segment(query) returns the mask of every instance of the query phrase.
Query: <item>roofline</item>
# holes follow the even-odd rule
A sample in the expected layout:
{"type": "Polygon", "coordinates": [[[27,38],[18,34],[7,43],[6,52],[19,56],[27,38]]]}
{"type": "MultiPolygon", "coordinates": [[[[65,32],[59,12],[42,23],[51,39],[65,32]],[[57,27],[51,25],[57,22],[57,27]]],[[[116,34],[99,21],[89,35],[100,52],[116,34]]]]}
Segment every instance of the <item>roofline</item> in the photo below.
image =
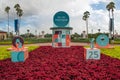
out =
{"type": "Polygon", "coordinates": [[[51,27],[50,30],[59,29],[67,29],[72,30],[74,28],[70,27],[51,27]]]}
{"type": "Polygon", "coordinates": [[[7,33],[7,32],[0,30],[0,33],[7,33]]]}

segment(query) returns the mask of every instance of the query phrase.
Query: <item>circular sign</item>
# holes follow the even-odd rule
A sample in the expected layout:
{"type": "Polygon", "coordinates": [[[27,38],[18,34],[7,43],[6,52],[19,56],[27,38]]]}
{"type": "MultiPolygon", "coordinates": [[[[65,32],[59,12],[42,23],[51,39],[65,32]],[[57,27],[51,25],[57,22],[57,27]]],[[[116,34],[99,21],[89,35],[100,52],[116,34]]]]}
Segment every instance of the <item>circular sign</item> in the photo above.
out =
{"type": "Polygon", "coordinates": [[[23,41],[22,37],[17,36],[15,37],[14,37],[12,41],[12,45],[17,48],[22,48],[22,47],[24,43],[24,39],[23,41]]]}
{"type": "Polygon", "coordinates": [[[96,42],[97,42],[99,46],[107,46],[109,43],[109,37],[108,39],[107,35],[101,34],[103,35],[99,35],[96,40],[96,42]]]}
{"type": "Polygon", "coordinates": [[[65,27],[69,22],[69,17],[67,13],[63,11],[59,11],[61,12],[57,12],[54,16],[53,20],[54,24],[58,27],[65,27]]]}

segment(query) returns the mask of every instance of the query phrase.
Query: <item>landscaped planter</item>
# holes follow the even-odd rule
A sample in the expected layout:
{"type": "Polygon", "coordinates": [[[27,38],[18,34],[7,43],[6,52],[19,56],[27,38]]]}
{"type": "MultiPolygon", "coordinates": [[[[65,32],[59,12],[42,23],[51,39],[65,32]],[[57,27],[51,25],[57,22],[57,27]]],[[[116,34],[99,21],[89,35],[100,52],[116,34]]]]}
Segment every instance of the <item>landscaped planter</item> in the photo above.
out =
{"type": "Polygon", "coordinates": [[[101,54],[101,59],[99,60],[85,60],[84,57],[84,48],[80,46],[72,46],[69,48],[53,48],[50,46],[41,46],[41,47],[29,53],[29,58],[23,63],[14,63],[9,60],[11,59],[0,61],[0,80],[4,79],[5,80],[19,79],[34,80],[59,80],[63,79],[74,80],[81,80],[86,79],[97,80],[99,79],[104,80],[108,79],[109,80],[115,80],[120,79],[120,60],[101,54]]]}

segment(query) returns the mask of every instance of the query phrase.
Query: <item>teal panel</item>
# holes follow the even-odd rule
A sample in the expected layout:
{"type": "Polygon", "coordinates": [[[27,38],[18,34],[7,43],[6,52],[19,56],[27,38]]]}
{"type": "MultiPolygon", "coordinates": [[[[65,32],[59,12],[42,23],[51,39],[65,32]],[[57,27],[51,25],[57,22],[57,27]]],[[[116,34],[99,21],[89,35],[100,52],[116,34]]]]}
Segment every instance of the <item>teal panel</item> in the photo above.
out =
{"type": "Polygon", "coordinates": [[[19,52],[14,51],[12,52],[11,53],[11,61],[14,62],[24,62],[24,52],[23,51],[19,51],[19,52]]]}
{"type": "Polygon", "coordinates": [[[61,39],[62,41],[62,43],[66,43],[66,39],[61,39]]]}
{"type": "Polygon", "coordinates": [[[58,38],[56,39],[55,40],[54,42],[59,42],[58,38]]]}
{"type": "Polygon", "coordinates": [[[65,39],[66,37],[66,35],[62,35],[62,39],[65,39]]]}

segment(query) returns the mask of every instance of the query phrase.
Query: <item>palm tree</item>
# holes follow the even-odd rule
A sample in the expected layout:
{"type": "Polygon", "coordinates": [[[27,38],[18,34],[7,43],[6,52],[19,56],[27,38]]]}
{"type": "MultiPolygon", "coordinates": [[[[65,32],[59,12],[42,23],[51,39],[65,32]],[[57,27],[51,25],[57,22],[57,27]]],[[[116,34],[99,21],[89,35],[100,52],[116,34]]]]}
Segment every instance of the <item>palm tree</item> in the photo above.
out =
{"type": "Polygon", "coordinates": [[[98,29],[98,33],[100,33],[100,30],[102,29],[98,29]]]}
{"type": "Polygon", "coordinates": [[[30,34],[29,32],[31,31],[28,29],[27,30],[28,39],[30,34]]]}
{"type": "MultiPolygon", "coordinates": [[[[19,18],[19,29],[20,27],[21,18],[23,14],[23,10],[19,8],[18,10],[17,8],[17,14],[19,18]]],[[[21,32],[18,32],[18,36],[20,33],[21,32]]]]}
{"type": "MultiPolygon", "coordinates": [[[[114,2],[110,2],[106,7],[106,9],[109,11],[109,21],[112,18],[112,20],[114,20],[114,13],[113,12],[114,12],[115,4],[114,2]],[[111,13],[112,15],[110,15],[111,13]]],[[[114,37],[114,25],[113,25],[113,37],[114,37]]],[[[110,37],[111,36],[111,31],[109,30],[110,37]]],[[[113,22],[114,23],[114,22],[113,22]]],[[[109,24],[110,24],[110,23],[109,24]]],[[[111,38],[111,37],[110,38],[111,38]]]]}
{"type": "Polygon", "coordinates": [[[20,9],[20,5],[19,4],[15,4],[14,8],[16,9],[17,12],[17,9],[20,9]]]}
{"type": "Polygon", "coordinates": [[[7,12],[8,18],[8,38],[9,36],[9,13],[10,7],[8,5],[5,9],[6,14],[7,12]]]}
{"type": "Polygon", "coordinates": [[[44,38],[44,35],[45,31],[40,32],[42,33],[42,38],[44,38]]]}
{"type": "Polygon", "coordinates": [[[106,7],[107,11],[108,9],[109,15],[109,20],[110,18],[110,5],[109,3],[106,7]]]}
{"type": "Polygon", "coordinates": [[[23,14],[23,10],[22,9],[18,9],[17,15],[18,13],[18,15],[20,19],[23,14]]]}
{"type": "Polygon", "coordinates": [[[19,23],[18,30],[18,35],[20,35],[19,29],[20,27],[20,21],[23,14],[23,10],[21,8],[19,4],[17,4],[13,7],[16,9],[17,19],[19,19],[19,23]]]}
{"type": "Polygon", "coordinates": [[[85,11],[87,12],[84,12],[82,19],[86,21],[86,27],[87,37],[88,39],[88,19],[90,14],[89,11],[85,11]]]}

